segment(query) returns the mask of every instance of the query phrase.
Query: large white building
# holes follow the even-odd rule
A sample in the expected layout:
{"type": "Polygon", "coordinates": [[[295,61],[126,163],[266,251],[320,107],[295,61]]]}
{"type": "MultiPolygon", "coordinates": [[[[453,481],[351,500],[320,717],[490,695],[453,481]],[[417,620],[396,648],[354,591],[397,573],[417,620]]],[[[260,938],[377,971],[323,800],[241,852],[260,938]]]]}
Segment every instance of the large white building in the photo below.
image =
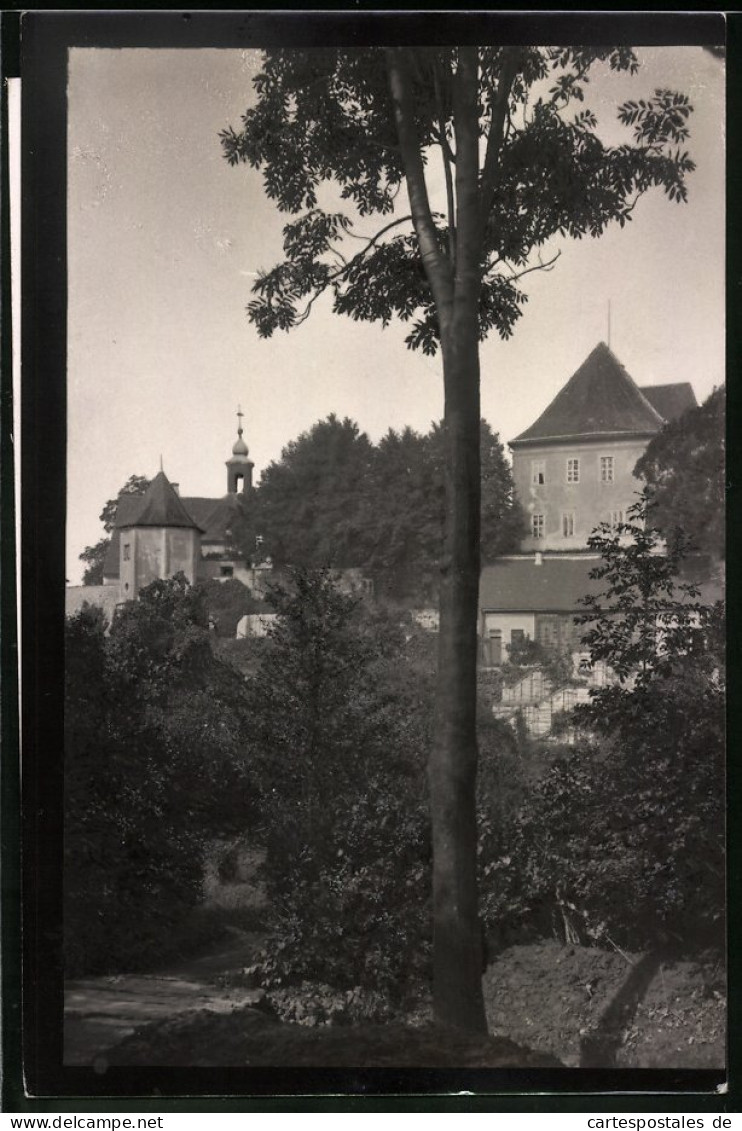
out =
{"type": "Polygon", "coordinates": [[[528,532],[521,549],[547,551],[585,548],[590,534],[600,522],[615,524],[624,521],[628,507],[634,502],[641,485],[632,472],[652,437],[669,421],[697,403],[690,383],[639,387],[604,342],[600,342],[536,421],[510,443],[516,492],[528,518],[528,532]]]}
{"type": "Polygon", "coordinates": [[[519,554],[505,557],[483,567],[480,583],[480,631],[484,664],[494,667],[507,658],[507,647],[527,637],[553,649],[576,648],[582,631],[573,621],[581,609],[578,599],[595,588],[588,574],[598,561],[587,545],[591,532],[601,523],[616,525],[626,520],[629,506],[636,501],[642,485],[632,472],[651,439],[664,425],[698,403],[689,383],[638,386],[606,344],[601,341],[531,426],[510,442],[516,493],[527,517],[527,531],[519,554]]]}

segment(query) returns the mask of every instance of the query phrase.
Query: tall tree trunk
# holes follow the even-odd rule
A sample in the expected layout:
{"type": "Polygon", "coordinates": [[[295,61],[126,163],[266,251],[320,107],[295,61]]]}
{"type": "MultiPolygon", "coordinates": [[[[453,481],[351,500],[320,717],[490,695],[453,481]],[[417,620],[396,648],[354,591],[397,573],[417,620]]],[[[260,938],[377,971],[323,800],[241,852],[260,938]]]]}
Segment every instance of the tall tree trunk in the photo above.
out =
{"type": "Polygon", "coordinates": [[[443,252],[431,214],[410,92],[408,60],[404,49],[387,50],[390,85],[413,222],[419,243],[422,262],[436,303],[443,360],[445,398],[444,421],[446,457],[446,538],[441,573],[439,651],[435,736],[428,765],[433,849],[434,966],[434,1009],[438,1021],[474,1032],[487,1031],[482,990],[482,943],[478,913],[476,799],[477,746],[476,735],[476,682],[480,523],[480,408],[478,338],[478,307],[481,284],[481,221],[478,166],[477,49],[459,47],[454,89],[456,153],[456,214],[454,263],[443,252]]]}
{"type": "Polygon", "coordinates": [[[434,865],[434,998],[436,1015],[441,1021],[473,1031],[487,1031],[482,990],[482,940],[478,913],[476,795],[477,751],[476,722],[477,617],[480,562],[481,473],[480,468],[480,383],[478,337],[478,307],[481,284],[481,226],[478,175],[477,54],[475,48],[459,48],[454,93],[454,115],[456,139],[456,253],[452,316],[441,320],[445,399],[446,475],[446,538],[441,580],[439,652],[436,729],[429,770],[432,817],[434,865]]]}
{"type": "Polygon", "coordinates": [[[445,554],[441,569],[440,623],[435,735],[429,763],[429,783],[432,821],[434,928],[434,1001],[436,1017],[441,1022],[474,1031],[487,1031],[482,991],[482,952],[476,875],[477,837],[475,796],[477,763],[476,713],[477,615],[479,566],[480,480],[479,426],[479,366],[475,325],[473,338],[462,325],[453,330],[452,340],[444,351],[447,521],[445,554]]]}

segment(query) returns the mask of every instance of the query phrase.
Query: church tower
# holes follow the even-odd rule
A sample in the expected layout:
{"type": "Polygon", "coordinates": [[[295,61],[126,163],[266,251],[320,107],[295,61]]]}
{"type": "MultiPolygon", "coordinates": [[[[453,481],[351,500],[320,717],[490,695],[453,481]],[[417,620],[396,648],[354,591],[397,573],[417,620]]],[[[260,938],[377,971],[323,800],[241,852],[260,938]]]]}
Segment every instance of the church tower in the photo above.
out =
{"type": "Polygon", "coordinates": [[[242,418],[244,414],[238,405],[238,438],[232,449],[232,456],[226,463],[228,474],[228,494],[248,494],[252,488],[252,477],[254,464],[249,458],[249,450],[243,438],[242,418]]]}

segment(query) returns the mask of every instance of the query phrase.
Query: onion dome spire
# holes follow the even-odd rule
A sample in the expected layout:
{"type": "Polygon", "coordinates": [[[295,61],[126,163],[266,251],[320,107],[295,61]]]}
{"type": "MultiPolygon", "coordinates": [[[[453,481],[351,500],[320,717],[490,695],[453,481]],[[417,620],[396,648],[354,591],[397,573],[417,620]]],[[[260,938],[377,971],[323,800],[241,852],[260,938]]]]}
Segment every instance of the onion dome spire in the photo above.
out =
{"type": "Polygon", "coordinates": [[[238,420],[237,439],[232,448],[232,455],[226,462],[228,473],[228,494],[234,494],[240,492],[249,493],[252,488],[253,463],[249,458],[249,449],[243,438],[242,418],[244,413],[238,404],[237,414],[238,420]]]}
{"type": "Polygon", "coordinates": [[[237,427],[238,438],[233,446],[232,451],[233,455],[246,458],[249,454],[249,449],[243,439],[242,419],[244,415],[239,404],[237,413],[238,421],[238,429],[237,427]]]}

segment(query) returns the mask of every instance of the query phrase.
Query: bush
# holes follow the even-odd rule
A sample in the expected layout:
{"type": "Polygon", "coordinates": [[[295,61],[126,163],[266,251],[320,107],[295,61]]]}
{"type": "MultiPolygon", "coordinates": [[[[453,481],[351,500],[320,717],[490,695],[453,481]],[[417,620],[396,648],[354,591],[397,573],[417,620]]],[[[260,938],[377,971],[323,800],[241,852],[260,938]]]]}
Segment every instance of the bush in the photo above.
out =
{"type": "Polygon", "coordinates": [[[208,614],[218,636],[229,639],[236,637],[237,625],[243,616],[258,611],[261,605],[252,595],[251,590],[236,578],[230,578],[223,581],[213,579],[207,582],[203,586],[208,614]]]}
{"type": "Polygon", "coordinates": [[[481,908],[489,926],[539,934],[555,931],[567,941],[596,942],[610,938],[619,945],[633,949],[663,945],[689,949],[723,942],[724,890],[723,704],[715,694],[693,700],[694,723],[689,722],[688,684],[664,690],[666,698],[658,711],[656,703],[646,702],[642,706],[657,724],[650,742],[629,742],[625,735],[565,751],[535,787],[531,798],[505,826],[499,841],[487,843],[481,908]]]}
{"type": "Polygon", "coordinates": [[[571,650],[560,651],[547,647],[527,636],[507,646],[508,662],[503,668],[503,676],[508,686],[518,682],[524,675],[522,668],[539,668],[555,688],[573,682],[573,664],[571,650]]]}
{"type": "Polygon", "coordinates": [[[121,971],[163,960],[176,936],[184,943],[187,923],[201,897],[204,853],[212,831],[243,827],[249,808],[242,748],[243,680],[212,657],[203,597],[182,579],[154,583],[118,615],[107,638],[101,612],[86,608],[66,624],[65,781],[65,961],[68,975],[121,971]]]}
{"type": "Polygon", "coordinates": [[[427,960],[429,935],[429,851],[424,772],[430,688],[426,672],[407,657],[415,651],[415,633],[380,611],[368,611],[358,599],[339,594],[326,571],[295,572],[291,590],[275,590],[272,600],[280,615],[270,634],[262,666],[249,685],[253,730],[251,758],[259,778],[267,859],[266,874],[269,896],[277,914],[281,942],[261,955],[261,980],[270,987],[304,980],[328,983],[337,989],[374,988],[393,997],[419,978],[427,960]]]}

